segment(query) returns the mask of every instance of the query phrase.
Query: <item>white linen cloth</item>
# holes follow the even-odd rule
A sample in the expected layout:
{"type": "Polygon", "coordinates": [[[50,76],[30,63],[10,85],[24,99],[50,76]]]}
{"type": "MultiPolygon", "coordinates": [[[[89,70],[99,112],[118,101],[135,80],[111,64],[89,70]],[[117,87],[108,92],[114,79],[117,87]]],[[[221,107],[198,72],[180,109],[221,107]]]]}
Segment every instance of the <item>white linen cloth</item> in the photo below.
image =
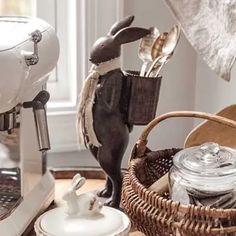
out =
{"type": "Polygon", "coordinates": [[[230,72],[235,60],[236,54],[236,0],[165,0],[165,1],[174,14],[178,21],[179,21],[186,36],[192,45],[213,71],[222,78],[229,81],[230,79],[230,72]]]}
{"type": "Polygon", "coordinates": [[[93,125],[93,117],[92,110],[94,102],[95,97],[95,93],[100,75],[104,75],[108,72],[118,68],[120,68],[121,63],[120,56],[109,61],[101,63],[98,65],[92,65],[88,76],[84,82],[83,86],[80,93],[79,100],[77,115],[77,131],[79,138],[79,144],[83,144],[88,145],[86,144],[97,146],[95,147],[100,147],[101,145],[96,136],[93,125]]]}

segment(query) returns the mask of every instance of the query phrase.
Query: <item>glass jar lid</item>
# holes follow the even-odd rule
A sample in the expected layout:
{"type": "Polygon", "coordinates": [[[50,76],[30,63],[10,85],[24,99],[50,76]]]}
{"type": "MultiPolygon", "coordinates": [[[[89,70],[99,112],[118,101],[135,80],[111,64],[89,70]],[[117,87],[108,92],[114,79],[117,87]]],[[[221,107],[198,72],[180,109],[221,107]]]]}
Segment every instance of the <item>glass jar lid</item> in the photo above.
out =
{"type": "Polygon", "coordinates": [[[211,177],[216,177],[234,175],[236,176],[236,150],[228,147],[220,146],[215,143],[207,143],[197,146],[185,149],[181,151],[176,154],[173,160],[174,166],[176,166],[181,172],[197,176],[208,177],[213,176],[211,177]]]}

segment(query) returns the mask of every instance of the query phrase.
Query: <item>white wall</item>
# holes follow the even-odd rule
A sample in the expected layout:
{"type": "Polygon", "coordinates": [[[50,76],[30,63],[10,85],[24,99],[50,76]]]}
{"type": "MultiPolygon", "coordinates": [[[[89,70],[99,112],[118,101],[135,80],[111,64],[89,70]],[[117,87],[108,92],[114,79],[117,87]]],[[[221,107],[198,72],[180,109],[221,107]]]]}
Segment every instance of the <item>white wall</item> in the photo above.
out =
{"type": "MultiPolygon", "coordinates": [[[[196,54],[182,33],[178,46],[174,55],[170,62],[163,68],[163,76],[157,114],[161,114],[169,111],[178,110],[190,110],[194,109],[195,99],[194,101],[195,93],[196,59],[196,54]]],[[[131,0],[127,1],[124,1],[124,15],[135,15],[135,19],[132,25],[147,27],[156,26],[161,32],[169,30],[176,23],[169,10],[162,1],[152,0],[147,1],[139,0],[131,0]]],[[[187,133],[193,128],[193,120],[189,119],[177,119],[165,122],[151,135],[149,145],[147,145],[153,149],[173,147],[178,147],[182,146],[187,133]]],[[[54,154],[49,160],[49,165],[59,166],[63,165],[72,166],[77,164],[83,166],[96,165],[96,163],[91,155],[87,152],[80,153],[71,153],[74,155],[58,157],[54,154]]],[[[124,69],[140,69],[141,65],[141,61],[137,55],[138,46],[139,42],[126,44],[123,49],[124,57],[124,69]]],[[[135,127],[135,128],[130,137],[130,143],[123,161],[123,166],[126,166],[131,150],[144,127],[135,127]]],[[[109,22],[110,26],[113,22],[109,22]]],[[[105,31],[104,27],[101,28],[105,31]]]]}
{"type": "Polygon", "coordinates": [[[198,110],[215,113],[223,108],[228,105],[235,104],[236,102],[236,89],[235,91],[236,85],[236,67],[234,66],[231,72],[231,81],[229,82],[225,81],[217,76],[206,64],[200,57],[197,58],[196,77],[196,95],[195,106],[196,110],[198,110]]]}

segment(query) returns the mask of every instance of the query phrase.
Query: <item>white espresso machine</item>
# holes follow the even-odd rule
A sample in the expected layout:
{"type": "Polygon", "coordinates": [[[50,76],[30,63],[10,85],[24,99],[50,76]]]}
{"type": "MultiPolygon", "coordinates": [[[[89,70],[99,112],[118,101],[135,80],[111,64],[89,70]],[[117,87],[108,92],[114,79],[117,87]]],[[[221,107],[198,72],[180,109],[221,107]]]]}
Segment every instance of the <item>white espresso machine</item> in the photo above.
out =
{"type": "Polygon", "coordinates": [[[0,17],[0,30],[1,34],[0,39],[0,236],[20,236],[35,217],[53,201],[54,195],[54,179],[46,167],[46,152],[50,147],[45,106],[49,98],[49,93],[44,90],[49,74],[56,65],[59,55],[59,44],[58,39],[52,27],[42,20],[37,18],[23,17],[0,17]]]}

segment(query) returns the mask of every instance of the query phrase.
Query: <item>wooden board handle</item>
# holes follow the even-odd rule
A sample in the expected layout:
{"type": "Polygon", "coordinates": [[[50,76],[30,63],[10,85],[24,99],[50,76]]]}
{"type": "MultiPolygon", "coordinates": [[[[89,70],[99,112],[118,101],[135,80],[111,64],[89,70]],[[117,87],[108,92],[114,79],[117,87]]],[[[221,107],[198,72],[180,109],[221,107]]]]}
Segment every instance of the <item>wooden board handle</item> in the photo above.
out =
{"type": "Polygon", "coordinates": [[[167,173],[164,175],[151,185],[148,189],[149,191],[153,191],[156,192],[161,196],[166,192],[168,192],[168,173],[167,173]]]}

